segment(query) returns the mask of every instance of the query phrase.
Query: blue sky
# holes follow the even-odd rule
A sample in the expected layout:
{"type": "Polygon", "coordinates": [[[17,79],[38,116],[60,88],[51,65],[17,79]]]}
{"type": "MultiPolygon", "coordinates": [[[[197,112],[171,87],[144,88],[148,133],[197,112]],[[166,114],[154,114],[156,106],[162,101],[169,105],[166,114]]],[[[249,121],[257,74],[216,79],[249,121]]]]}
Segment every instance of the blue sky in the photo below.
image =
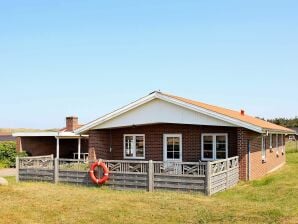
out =
{"type": "Polygon", "coordinates": [[[158,89],[162,91],[237,110],[245,109],[247,113],[265,118],[298,116],[297,92],[298,74],[298,1],[189,1],[161,0],[139,1],[83,1],[68,0],[8,1],[0,0],[0,95],[0,127],[18,127],[47,128],[64,126],[65,115],[77,115],[82,122],[87,122],[158,89]]]}

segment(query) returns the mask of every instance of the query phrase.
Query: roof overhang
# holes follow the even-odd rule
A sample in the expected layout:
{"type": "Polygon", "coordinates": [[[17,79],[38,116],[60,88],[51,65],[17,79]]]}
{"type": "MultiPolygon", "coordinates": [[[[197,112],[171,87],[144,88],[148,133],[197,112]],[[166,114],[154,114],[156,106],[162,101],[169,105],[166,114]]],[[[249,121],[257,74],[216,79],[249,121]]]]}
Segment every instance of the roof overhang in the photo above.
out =
{"type": "Polygon", "coordinates": [[[48,137],[65,138],[75,138],[88,137],[88,135],[85,135],[77,134],[73,132],[15,132],[17,133],[13,133],[12,136],[17,137],[48,137]]]}
{"type": "Polygon", "coordinates": [[[198,112],[211,117],[219,119],[232,124],[237,127],[241,127],[260,133],[266,133],[267,130],[265,130],[258,126],[253,125],[249,123],[235,119],[231,117],[218,113],[206,109],[192,104],[187,103],[182,101],[162,94],[158,92],[153,92],[147,96],[140,99],[132,103],[112,112],[97,119],[79,128],[74,131],[76,134],[80,134],[84,133],[103,123],[120,115],[125,113],[150,101],[154,99],[160,99],[173,104],[198,112]]]}

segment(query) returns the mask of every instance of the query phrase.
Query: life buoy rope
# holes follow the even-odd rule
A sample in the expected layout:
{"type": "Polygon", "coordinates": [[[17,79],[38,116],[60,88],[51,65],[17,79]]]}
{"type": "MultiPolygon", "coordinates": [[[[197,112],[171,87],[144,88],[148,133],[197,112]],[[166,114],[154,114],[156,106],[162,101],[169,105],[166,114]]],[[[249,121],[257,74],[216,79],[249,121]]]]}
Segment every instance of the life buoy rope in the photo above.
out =
{"type": "Polygon", "coordinates": [[[94,162],[91,166],[90,168],[89,175],[91,179],[94,183],[99,184],[99,185],[104,183],[108,180],[109,172],[108,168],[107,168],[106,164],[101,161],[97,161],[99,162],[94,162]],[[97,167],[101,167],[103,170],[103,176],[100,178],[96,177],[94,173],[94,172],[96,168],[97,167]]]}

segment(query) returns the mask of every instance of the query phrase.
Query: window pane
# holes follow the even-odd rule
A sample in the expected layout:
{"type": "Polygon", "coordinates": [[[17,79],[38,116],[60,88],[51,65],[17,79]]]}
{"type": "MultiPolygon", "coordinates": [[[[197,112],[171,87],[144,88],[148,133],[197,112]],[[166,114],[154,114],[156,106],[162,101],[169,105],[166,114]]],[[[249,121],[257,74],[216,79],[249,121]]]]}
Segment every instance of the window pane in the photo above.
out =
{"type": "Polygon", "coordinates": [[[128,157],[132,157],[133,155],[132,146],[133,148],[133,136],[125,136],[125,155],[128,157]]]}
{"type": "Polygon", "coordinates": [[[144,137],[142,136],[136,136],[136,157],[144,157],[144,137]]]}
{"type": "Polygon", "coordinates": [[[179,152],[180,150],[180,144],[179,137],[175,137],[174,140],[174,150],[175,152],[179,152]]]}
{"type": "Polygon", "coordinates": [[[178,152],[174,152],[174,159],[180,159],[180,153],[178,152]]]}
{"type": "Polygon", "coordinates": [[[204,143],[203,141],[203,157],[207,159],[212,159],[213,157],[213,136],[204,136],[203,139],[204,143]]]}
{"type": "Polygon", "coordinates": [[[204,136],[203,139],[204,143],[212,144],[213,140],[213,136],[204,136]]]}
{"type": "Polygon", "coordinates": [[[217,159],[225,159],[226,157],[226,152],[224,151],[217,151],[216,156],[217,159]]]}
{"type": "Polygon", "coordinates": [[[216,136],[216,159],[225,159],[226,157],[226,136],[216,136]]]}
{"type": "Polygon", "coordinates": [[[167,137],[167,159],[180,159],[180,138],[178,137],[167,137]]]}
{"type": "Polygon", "coordinates": [[[219,143],[226,143],[226,136],[216,136],[216,141],[217,145],[219,143]]]}
{"type": "Polygon", "coordinates": [[[208,144],[204,143],[204,151],[208,151],[206,150],[211,151],[213,150],[213,144],[208,144]]]}
{"type": "Polygon", "coordinates": [[[211,151],[209,150],[204,150],[203,157],[204,155],[204,158],[208,159],[212,159],[213,157],[213,153],[211,149],[211,151]]]}
{"type": "Polygon", "coordinates": [[[174,157],[173,153],[174,154],[172,151],[168,151],[167,154],[167,159],[173,159],[174,157]]]}

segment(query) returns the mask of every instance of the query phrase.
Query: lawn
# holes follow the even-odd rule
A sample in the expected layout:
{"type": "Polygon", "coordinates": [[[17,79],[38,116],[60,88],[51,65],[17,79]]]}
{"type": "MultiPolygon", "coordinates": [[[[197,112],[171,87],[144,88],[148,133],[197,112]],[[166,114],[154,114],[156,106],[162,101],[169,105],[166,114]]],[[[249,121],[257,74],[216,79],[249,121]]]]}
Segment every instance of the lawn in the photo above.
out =
{"type": "Polygon", "coordinates": [[[131,223],[254,223],[298,223],[298,154],[295,150],[295,144],[291,143],[287,148],[287,164],[280,170],[258,181],[244,182],[229,190],[210,197],[199,194],[168,192],[156,192],[152,193],[140,191],[119,191],[93,187],[79,187],[70,185],[45,183],[15,183],[13,178],[8,178],[10,186],[0,187],[0,223],[7,223],[131,223]]]}

